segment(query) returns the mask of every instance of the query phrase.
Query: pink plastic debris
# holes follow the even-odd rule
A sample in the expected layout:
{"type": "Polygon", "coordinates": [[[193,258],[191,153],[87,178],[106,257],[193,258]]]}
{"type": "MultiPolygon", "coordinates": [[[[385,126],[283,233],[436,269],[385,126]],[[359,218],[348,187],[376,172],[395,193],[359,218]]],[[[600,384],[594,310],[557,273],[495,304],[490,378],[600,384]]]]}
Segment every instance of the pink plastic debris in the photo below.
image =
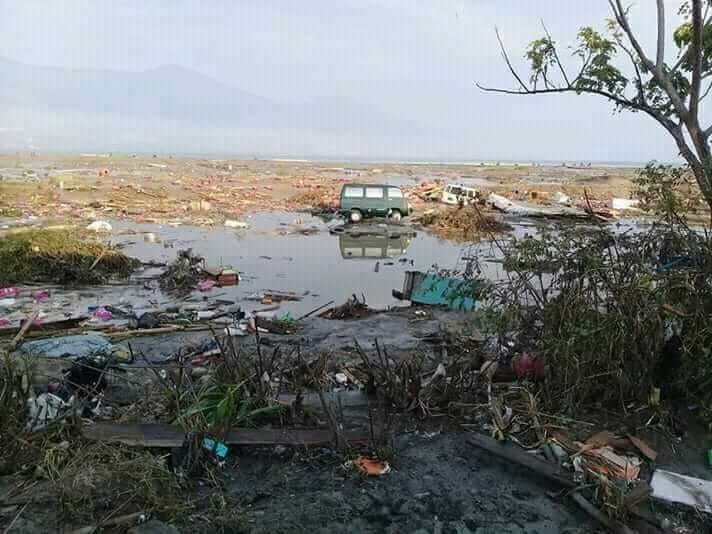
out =
{"type": "Polygon", "coordinates": [[[30,293],[32,297],[35,301],[39,302],[43,301],[49,298],[49,291],[47,290],[35,290],[30,293]]]}
{"type": "Polygon", "coordinates": [[[11,323],[11,321],[5,318],[0,318],[0,327],[4,327],[10,325],[11,323]]]}
{"type": "Polygon", "coordinates": [[[112,312],[103,307],[98,307],[92,311],[92,315],[97,318],[101,320],[106,321],[112,318],[112,312]]]}
{"type": "Polygon", "coordinates": [[[208,291],[210,290],[215,286],[216,282],[212,280],[201,280],[196,284],[195,288],[202,292],[208,291]]]}
{"type": "Polygon", "coordinates": [[[0,298],[18,297],[16,296],[18,296],[20,292],[19,288],[15,287],[6,287],[4,288],[0,288],[0,298]]]}

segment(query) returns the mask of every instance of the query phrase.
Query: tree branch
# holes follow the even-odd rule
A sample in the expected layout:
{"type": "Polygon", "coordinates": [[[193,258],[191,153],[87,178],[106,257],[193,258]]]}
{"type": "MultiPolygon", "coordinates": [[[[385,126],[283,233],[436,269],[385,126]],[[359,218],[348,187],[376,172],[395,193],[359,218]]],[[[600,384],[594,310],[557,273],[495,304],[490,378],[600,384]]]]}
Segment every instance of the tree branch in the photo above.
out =
{"type": "Polygon", "coordinates": [[[638,91],[640,100],[643,105],[647,105],[642,77],[638,64],[632,51],[624,44],[620,38],[620,34],[616,32],[614,35],[614,38],[618,44],[621,49],[625,51],[626,54],[629,58],[633,66],[635,73],[638,85],[638,91]]]}
{"type": "Polygon", "coordinates": [[[526,91],[527,87],[521,79],[512,65],[502,41],[499,33],[498,28],[495,27],[495,31],[496,35],[500,48],[502,54],[506,64],[508,67],[511,73],[523,89],[526,91]]]}
{"type": "Polygon", "coordinates": [[[657,0],[657,45],[656,66],[661,71],[663,70],[664,62],[665,31],[665,13],[664,0],[657,0]]]}
{"type": "Polygon", "coordinates": [[[606,91],[592,88],[577,88],[573,86],[558,87],[543,89],[533,89],[526,87],[521,90],[511,90],[487,87],[476,82],[476,86],[482,91],[489,92],[513,95],[525,95],[542,94],[579,93],[592,94],[602,96],[622,106],[627,107],[646,113],[664,126],[670,132],[680,128],[677,124],[654,109],[647,106],[613,94],[606,91]]]}
{"type": "Polygon", "coordinates": [[[702,26],[703,22],[702,15],[702,0],[692,0],[692,27],[693,31],[691,47],[692,78],[690,92],[690,115],[696,122],[698,112],[700,91],[702,76],[702,34],[703,30],[702,26]]]}
{"type": "Polygon", "coordinates": [[[711,89],[712,89],[712,82],[710,82],[707,87],[701,95],[699,99],[699,102],[703,102],[701,101],[709,94],[711,89]]]}
{"type": "Polygon", "coordinates": [[[688,117],[688,111],[679,94],[674,87],[670,78],[649,59],[642,48],[630,26],[627,17],[626,10],[622,7],[621,0],[607,0],[619,25],[626,35],[644,66],[650,70],[654,78],[669,97],[678,115],[683,118],[688,117]]]}
{"type": "MultiPolygon", "coordinates": [[[[554,53],[554,57],[564,80],[566,85],[570,86],[571,84],[564,69],[559,57],[556,47],[553,47],[554,53]]],[[[550,33],[547,28],[543,20],[541,20],[541,24],[547,37],[552,44],[553,40],[550,33]]]]}

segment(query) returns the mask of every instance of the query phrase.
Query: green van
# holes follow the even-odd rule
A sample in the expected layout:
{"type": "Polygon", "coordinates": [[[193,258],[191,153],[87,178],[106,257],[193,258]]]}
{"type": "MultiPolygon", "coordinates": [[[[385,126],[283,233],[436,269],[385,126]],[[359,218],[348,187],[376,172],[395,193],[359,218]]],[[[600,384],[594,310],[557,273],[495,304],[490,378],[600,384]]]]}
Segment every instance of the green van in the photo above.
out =
{"type": "Polygon", "coordinates": [[[388,217],[397,221],[410,214],[410,209],[408,203],[400,187],[377,184],[345,184],[342,189],[340,199],[340,213],[353,223],[357,223],[367,217],[388,217]]]}

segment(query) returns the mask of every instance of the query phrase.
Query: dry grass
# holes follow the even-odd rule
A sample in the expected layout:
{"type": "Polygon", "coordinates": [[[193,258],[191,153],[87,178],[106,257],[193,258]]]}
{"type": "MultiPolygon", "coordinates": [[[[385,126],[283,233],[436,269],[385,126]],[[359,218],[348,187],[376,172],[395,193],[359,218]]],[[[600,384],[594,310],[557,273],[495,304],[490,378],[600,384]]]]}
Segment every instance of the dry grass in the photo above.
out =
{"type": "Polygon", "coordinates": [[[0,239],[0,284],[5,285],[9,284],[35,282],[53,282],[66,284],[81,283],[101,283],[112,277],[126,277],[140,265],[138,260],[128,257],[116,249],[77,233],[64,230],[30,230],[10,234],[0,239]]]}

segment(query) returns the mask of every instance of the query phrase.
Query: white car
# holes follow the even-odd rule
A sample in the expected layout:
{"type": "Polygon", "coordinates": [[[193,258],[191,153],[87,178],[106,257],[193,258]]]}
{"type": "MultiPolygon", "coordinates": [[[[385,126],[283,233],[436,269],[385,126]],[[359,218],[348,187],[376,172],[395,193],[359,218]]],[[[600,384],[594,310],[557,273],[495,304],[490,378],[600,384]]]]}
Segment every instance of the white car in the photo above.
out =
{"type": "Polygon", "coordinates": [[[480,197],[480,193],[475,188],[457,184],[447,184],[443,190],[441,199],[443,203],[454,205],[459,205],[460,203],[467,205],[477,202],[480,197]]]}

